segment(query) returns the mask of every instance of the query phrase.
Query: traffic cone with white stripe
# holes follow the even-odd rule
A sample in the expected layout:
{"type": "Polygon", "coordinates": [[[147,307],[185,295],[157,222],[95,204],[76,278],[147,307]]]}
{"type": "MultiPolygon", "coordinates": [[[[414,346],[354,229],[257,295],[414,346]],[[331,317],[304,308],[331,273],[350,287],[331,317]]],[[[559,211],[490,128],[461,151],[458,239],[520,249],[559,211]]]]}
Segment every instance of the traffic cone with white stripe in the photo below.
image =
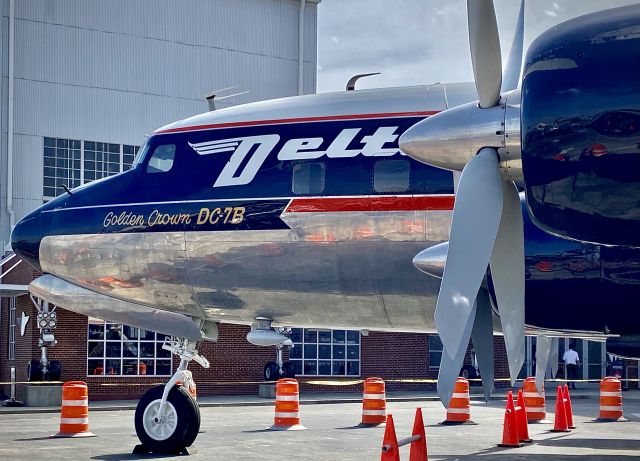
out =
{"type": "Polygon", "coordinates": [[[299,401],[299,386],[297,380],[289,378],[282,378],[277,381],[276,386],[275,414],[274,423],[269,429],[274,431],[297,430],[307,429],[300,424],[299,401]]]}
{"type": "Polygon", "coordinates": [[[60,432],[50,437],[63,437],[67,438],[86,437],[93,437],[96,435],[89,431],[88,416],[88,389],[85,382],[77,381],[65,382],[62,391],[62,402],[61,409],[60,432]]]}
{"type": "Polygon", "coordinates": [[[440,424],[444,425],[476,424],[470,419],[470,406],[469,383],[467,379],[459,377],[456,382],[453,393],[448,406],[446,420],[440,424]]]}
{"type": "Polygon", "coordinates": [[[535,377],[529,377],[524,381],[523,388],[523,395],[526,408],[528,423],[532,423],[551,424],[550,420],[546,419],[546,405],[544,383],[541,390],[538,390],[536,386],[535,377]]]}
{"type": "Polygon", "coordinates": [[[600,383],[600,407],[599,417],[594,421],[603,422],[607,422],[623,420],[622,394],[621,381],[614,377],[604,377],[600,383]]]}
{"type": "Polygon", "coordinates": [[[368,427],[384,425],[386,421],[386,409],[385,386],[384,381],[380,378],[372,377],[374,378],[368,378],[364,381],[363,392],[362,420],[359,426],[366,426],[368,427]]]}

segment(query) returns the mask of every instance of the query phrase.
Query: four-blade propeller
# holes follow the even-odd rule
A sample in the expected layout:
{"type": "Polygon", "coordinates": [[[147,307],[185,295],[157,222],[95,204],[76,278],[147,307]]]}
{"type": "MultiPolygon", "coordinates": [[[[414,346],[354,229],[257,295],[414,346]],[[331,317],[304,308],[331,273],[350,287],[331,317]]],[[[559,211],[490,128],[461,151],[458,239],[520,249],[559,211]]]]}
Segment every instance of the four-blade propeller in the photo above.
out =
{"type": "Polygon", "coordinates": [[[478,300],[478,294],[488,268],[505,339],[512,382],[517,375],[525,358],[524,325],[524,246],[523,223],[518,190],[501,158],[505,149],[505,92],[516,90],[519,81],[522,57],[524,0],[521,5],[517,28],[508,63],[502,78],[500,43],[495,13],[492,0],[467,0],[470,45],[478,102],[442,112],[413,126],[400,139],[400,148],[410,156],[425,163],[454,170],[463,165],[453,213],[447,258],[435,312],[435,322],[444,348],[437,390],[444,404],[448,402],[472,332],[487,396],[494,385],[484,378],[492,377],[492,347],[479,333],[492,335],[492,329],[488,331],[487,310],[484,290],[478,300]],[[491,372],[482,369],[482,362],[491,364],[491,372]],[[461,121],[470,125],[460,127],[461,121]],[[483,343],[479,349],[477,343],[483,343]]]}

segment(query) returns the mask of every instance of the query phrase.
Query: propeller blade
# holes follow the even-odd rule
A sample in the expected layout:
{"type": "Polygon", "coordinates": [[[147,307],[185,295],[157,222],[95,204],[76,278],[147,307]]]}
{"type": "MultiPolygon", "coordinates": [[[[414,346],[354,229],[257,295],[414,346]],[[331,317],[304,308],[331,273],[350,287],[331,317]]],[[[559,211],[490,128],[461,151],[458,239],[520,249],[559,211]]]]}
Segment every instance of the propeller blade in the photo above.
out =
{"type": "Polygon", "coordinates": [[[513,386],[525,359],[525,335],[524,331],[525,321],[524,293],[525,285],[524,262],[524,238],[522,213],[518,191],[514,183],[510,181],[503,181],[503,200],[502,215],[497,236],[491,257],[490,266],[495,295],[503,331],[512,383],[513,386]]]}
{"type": "Polygon", "coordinates": [[[477,295],[475,320],[471,334],[472,341],[478,364],[482,381],[485,400],[488,403],[494,388],[493,325],[492,310],[488,292],[482,288],[477,295]]]}
{"type": "Polygon", "coordinates": [[[504,92],[516,89],[519,85],[522,66],[523,43],[524,33],[524,18],[525,0],[521,0],[521,3],[516,28],[507,63],[503,72],[502,87],[500,92],[504,92]]]}
{"type": "Polygon", "coordinates": [[[472,327],[473,329],[476,310],[476,306],[474,303],[470,315],[467,319],[466,323],[463,327],[462,338],[465,347],[460,347],[454,355],[449,353],[444,346],[438,375],[437,392],[441,402],[446,408],[450,401],[456,381],[459,376],[464,360],[471,335],[472,327]]]}
{"type": "Polygon", "coordinates": [[[447,259],[435,312],[435,323],[444,347],[452,357],[457,356],[459,349],[468,346],[463,337],[464,326],[468,324],[479,288],[484,277],[498,231],[503,204],[503,188],[499,169],[497,150],[490,148],[483,148],[465,167],[460,179],[452,220],[447,259]]]}
{"type": "Polygon", "coordinates": [[[468,21],[470,48],[474,75],[479,101],[479,107],[484,108],[489,108],[498,104],[500,97],[500,91],[502,80],[501,72],[502,68],[499,36],[495,12],[492,0],[467,0],[468,21]]]}
{"type": "Polygon", "coordinates": [[[546,373],[552,348],[553,338],[546,336],[537,336],[536,345],[536,368],[535,377],[536,389],[540,392],[544,387],[544,380],[546,373]]]}
{"type": "Polygon", "coordinates": [[[555,337],[552,339],[551,350],[549,360],[549,366],[551,369],[551,378],[556,378],[559,366],[559,338],[555,337]]]}

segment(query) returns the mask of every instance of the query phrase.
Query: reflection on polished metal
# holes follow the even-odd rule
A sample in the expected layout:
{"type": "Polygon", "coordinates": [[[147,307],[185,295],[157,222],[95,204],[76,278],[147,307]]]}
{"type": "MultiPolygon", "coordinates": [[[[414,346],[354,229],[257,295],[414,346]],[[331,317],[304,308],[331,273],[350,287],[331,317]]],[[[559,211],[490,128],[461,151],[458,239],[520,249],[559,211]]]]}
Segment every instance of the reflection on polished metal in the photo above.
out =
{"type": "Polygon", "coordinates": [[[475,101],[439,113],[419,122],[410,128],[400,137],[399,144],[401,150],[414,159],[430,165],[460,172],[482,147],[492,147],[497,148],[503,173],[508,172],[508,178],[519,182],[522,178],[520,154],[520,90],[514,90],[503,95],[499,105],[482,110],[475,101]]]}
{"type": "Polygon", "coordinates": [[[487,109],[480,109],[477,102],[472,102],[439,113],[412,126],[400,138],[399,143],[400,149],[414,159],[430,165],[460,172],[482,147],[491,147],[500,148],[504,146],[503,126],[505,106],[500,105],[487,109]]]}
{"type": "MultiPolygon", "coordinates": [[[[284,213],[282,218],[291,229],[274,231],[137,233],[63,236],[46,236],[40,246],[40,259],[43,269],[69,282],[108,296],[105,303],[117,302],[114,298],[211,321],[251,325],[258,316],[273,319],[274,325],[329,328],[400,329],[408,331],[434,331],[433,314],[439,281],[424,276],[410,264],[411,259],[426,247],[442,242],[447,238],[451,217],[451,211],[400,211],[396,212],[284,213]]],[[[65,300],[84,312],[89,308],[71,300],[65,300]]]]}
{"type": "Polygon", "coordinates": [[[447,241],[433,246],[424,250],[416,255],[413,259],[414,266],[426,274],[441,279],[444,272],[444,268],[446,263],[447,254],[449,246],[449,242],[447,241]]]}
{"type": "Polygon", "coordinates": [[[157,309],[101,295],[73,284],[49,274],[45,274],[32,282],[29,287],[30,292],[39,298],[46,299],[58,306],[89,316],[108,319],[120,323],[127,324],[144,329],[172,335],[178,335],[193,340],[201,340],[201,334],[197,325],[187,316],[157,309]]]}

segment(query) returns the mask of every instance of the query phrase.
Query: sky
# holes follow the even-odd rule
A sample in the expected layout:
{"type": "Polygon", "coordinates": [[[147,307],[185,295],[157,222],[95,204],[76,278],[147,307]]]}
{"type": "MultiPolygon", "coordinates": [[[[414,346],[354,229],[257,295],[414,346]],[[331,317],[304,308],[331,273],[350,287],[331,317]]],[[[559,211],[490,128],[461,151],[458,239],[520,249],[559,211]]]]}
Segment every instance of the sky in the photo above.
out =
{"type": "MultiPolygon", "coordinates": [[[[322,0],[318,7],[318,65],[317,92],[342,91],[351,75],[369,72],[381,72],[381,75],[364,78],[357,85],[357,89],[436,83],[473,81],[466,16],[466,0],[322,0]]],[[[638,3],[638,0],[528,0],[525,9],[525,49],[538,35],[554,25],[576,16],[606,8],[638,3]]],[[[514,33],[520,2],[516,0],[494,0],[500,36],[503,65],[507,59],[514,33]]]]}

